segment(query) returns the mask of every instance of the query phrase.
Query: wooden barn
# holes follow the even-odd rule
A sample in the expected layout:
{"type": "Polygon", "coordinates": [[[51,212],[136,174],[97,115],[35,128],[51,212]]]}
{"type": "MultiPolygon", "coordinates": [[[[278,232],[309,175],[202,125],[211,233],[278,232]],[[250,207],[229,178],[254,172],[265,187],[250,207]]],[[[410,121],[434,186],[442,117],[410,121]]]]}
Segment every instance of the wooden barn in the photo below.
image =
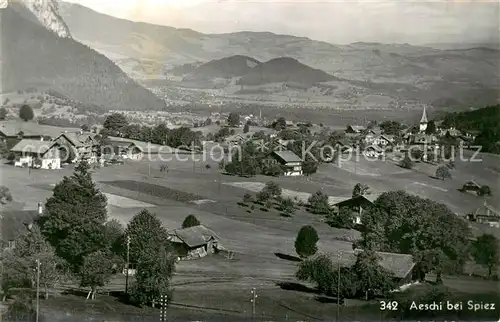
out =
{"type": "Polygon", "coordinates": [[[218,236],[211,230],[202,225],[201,225],[191,227],[182,229],[177,229],[168,233],[168,240],[173,244],[178,256],[182,259],[191,259],[200,258],[217,251],[219,240],[218,236]]]}

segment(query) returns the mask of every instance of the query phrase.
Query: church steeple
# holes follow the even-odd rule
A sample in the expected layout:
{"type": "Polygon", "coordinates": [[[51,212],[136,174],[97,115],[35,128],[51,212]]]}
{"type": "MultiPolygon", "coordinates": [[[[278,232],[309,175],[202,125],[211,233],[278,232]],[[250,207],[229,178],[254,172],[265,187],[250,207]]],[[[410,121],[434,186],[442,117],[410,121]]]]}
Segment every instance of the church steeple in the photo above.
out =
{"type": "Polygon", "coordinates": [[[423,113],[420,122],[420,127],[419,125],[420,131],[421,132],[425,132],[427,127],[428,120],[427,118],[426,109],[424,105],[423,113]]]}
{"type": "Polygon", "coordinates": [[[427,115],[426,113],[426,109],[424,105],[424,107],[422,117],[420,121],[421,125],[423,123],[428,123],[427,115]]]}

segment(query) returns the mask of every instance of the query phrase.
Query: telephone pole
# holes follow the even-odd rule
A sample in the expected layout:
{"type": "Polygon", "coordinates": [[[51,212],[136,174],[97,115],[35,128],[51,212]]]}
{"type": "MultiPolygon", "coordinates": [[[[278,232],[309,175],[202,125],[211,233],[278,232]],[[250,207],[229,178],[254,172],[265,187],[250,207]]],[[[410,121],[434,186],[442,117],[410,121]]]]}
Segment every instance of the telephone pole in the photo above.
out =
{"type": "Polygon", "coordinates": [[[251,298],[252,305],[252,320],[254,320],[256,311],[256,300],[257,296],[256,289],[255,287],[251,289],[252,299],[251,298]]]}
{"type": "Polygon", "coordinates": [[[127,262],[126,265],[126,278],[125,289],[125,293],[128,294],[128,289],[129,271],[129,260],[130,242],[130,236],[127,236],[127,253],[126,258],[127,262]]]}
{"type": "Polygon", "coordinates": [[[36,322],[40,321],[39,320],[39,289],[40,271],[40,260],[38,259],[36,260],[37,268],[37,275],[36,294],[36,322]]]}

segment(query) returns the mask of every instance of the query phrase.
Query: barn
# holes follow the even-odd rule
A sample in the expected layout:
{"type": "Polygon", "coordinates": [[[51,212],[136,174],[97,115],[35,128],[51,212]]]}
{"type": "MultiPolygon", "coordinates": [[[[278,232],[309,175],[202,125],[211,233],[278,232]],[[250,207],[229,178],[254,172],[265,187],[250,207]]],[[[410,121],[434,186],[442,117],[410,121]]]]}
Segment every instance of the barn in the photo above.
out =
{"type": "Polygon", "coordinates": [[[202,225],[192,227],[174,230],[168,233],[168,239],[173,245],[178,255],[182,259],[191,259],[200,258],[213,253],[218,250],[219,237],[211,230],[202,225]]]}

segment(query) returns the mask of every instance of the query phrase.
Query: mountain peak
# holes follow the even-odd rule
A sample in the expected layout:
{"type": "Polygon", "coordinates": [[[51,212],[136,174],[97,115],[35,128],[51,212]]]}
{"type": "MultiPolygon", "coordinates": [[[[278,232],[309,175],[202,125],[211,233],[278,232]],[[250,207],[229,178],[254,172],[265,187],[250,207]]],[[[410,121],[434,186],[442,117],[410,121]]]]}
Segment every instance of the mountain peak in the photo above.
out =
{"type": "Polygon", "coordinates": [[[69,28],[59,14],[59,5],[57,0],[22,0],[22,2],[27,9],[31,12],[44,27],[56,33],[59,37],[66,38],[72,38],[69,28]]]}

